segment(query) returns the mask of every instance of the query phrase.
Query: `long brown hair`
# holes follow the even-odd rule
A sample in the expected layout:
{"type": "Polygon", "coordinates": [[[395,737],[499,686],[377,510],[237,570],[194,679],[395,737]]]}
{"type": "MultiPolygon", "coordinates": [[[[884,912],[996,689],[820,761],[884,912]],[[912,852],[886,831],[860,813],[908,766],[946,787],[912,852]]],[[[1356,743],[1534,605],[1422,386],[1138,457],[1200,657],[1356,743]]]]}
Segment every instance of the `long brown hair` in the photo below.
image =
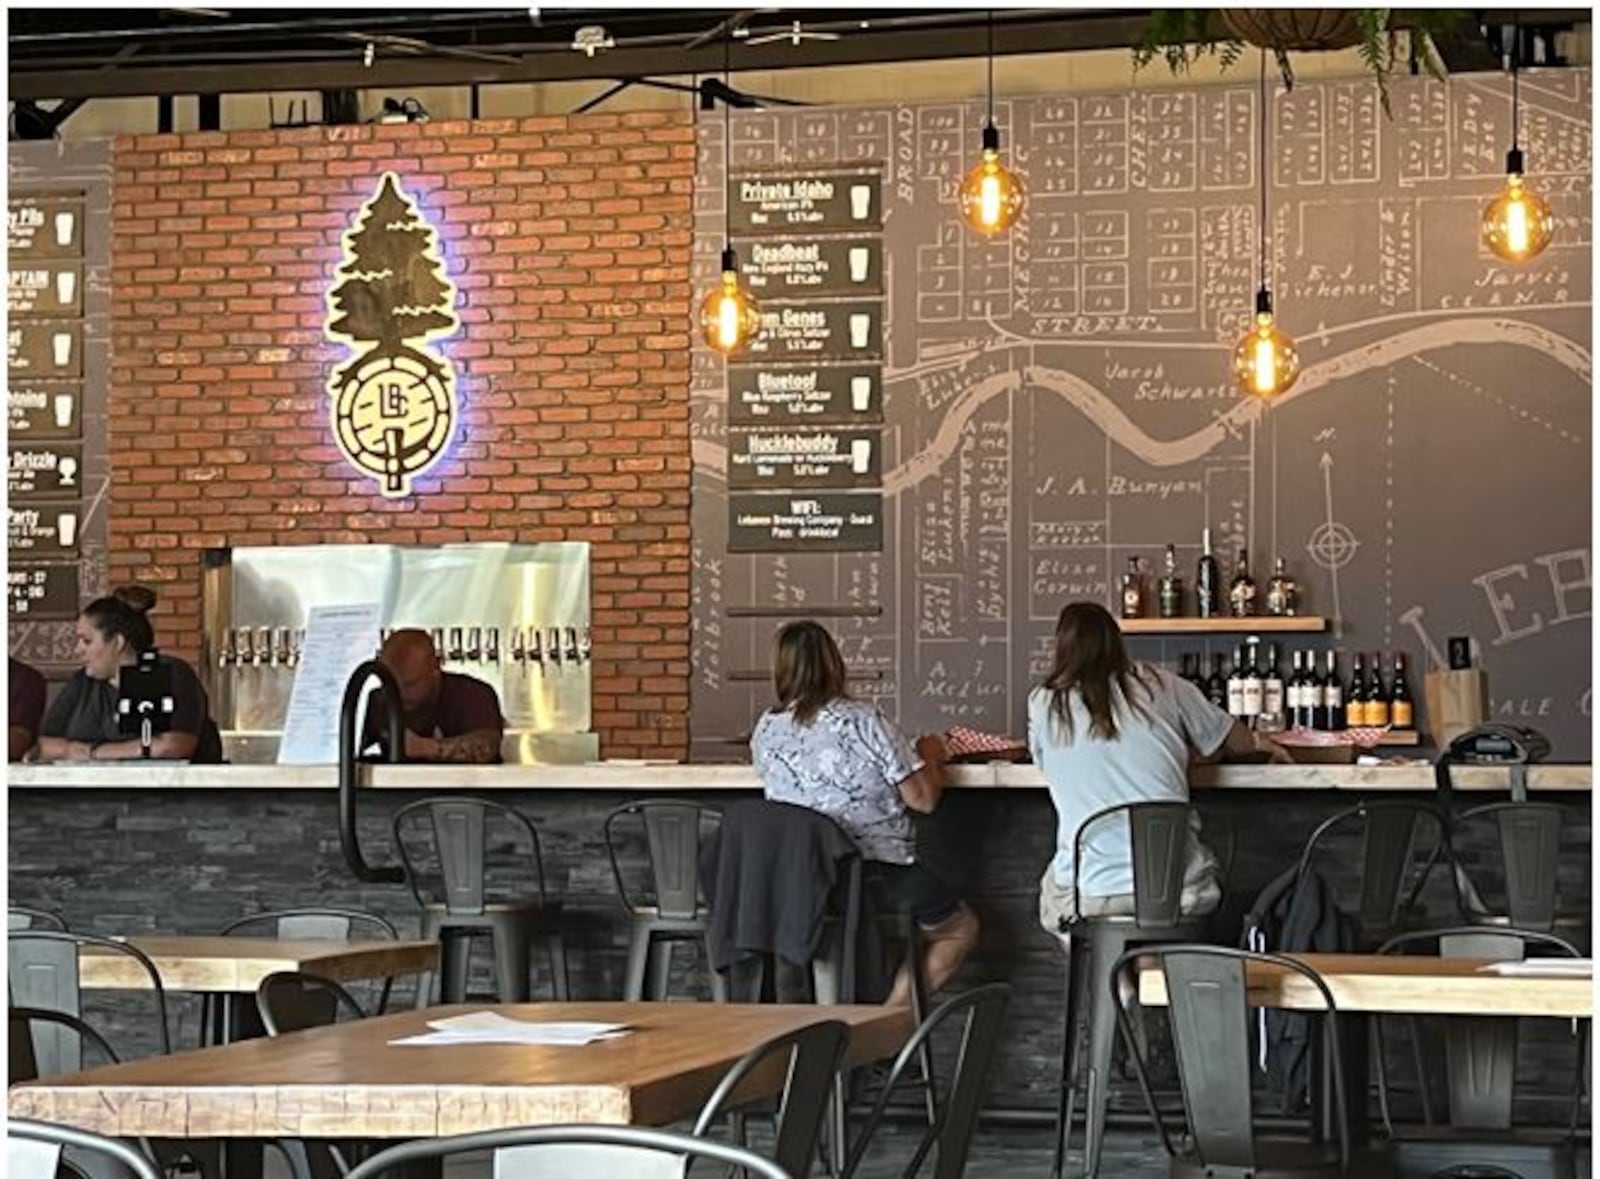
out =
{"type": "Polygon", "coordinates": [[[778,698],[777,713],[792,708],[796,721],[808,726],[819,710],[833,699],[847,697],[847,681],[843,659],[830,633],[815,621],[805,620],[787,624],[779,631],[775,644],[773,683],[778,698]]]}
{"type": "Polygon", "coordinates": [[[1134,687],[1149,691],[1127,655],[1118,623],[1104,607],[1094,602],[1074,602],[1063,608],[1057,621],[1054,665],[1043,686],[1051,693],[1050,714],[1053,723],[1060,725],[1068,741],[1073,739],[1071,695],[1076,688],[1091,718],[1090,733],[1106,740],[1116,740],[1120,734],[1116,723],[1114,686],[1120,688],[1125,701],[1136,713],[1144,714],[1144,706],[1136,699],[1134,687]]]}

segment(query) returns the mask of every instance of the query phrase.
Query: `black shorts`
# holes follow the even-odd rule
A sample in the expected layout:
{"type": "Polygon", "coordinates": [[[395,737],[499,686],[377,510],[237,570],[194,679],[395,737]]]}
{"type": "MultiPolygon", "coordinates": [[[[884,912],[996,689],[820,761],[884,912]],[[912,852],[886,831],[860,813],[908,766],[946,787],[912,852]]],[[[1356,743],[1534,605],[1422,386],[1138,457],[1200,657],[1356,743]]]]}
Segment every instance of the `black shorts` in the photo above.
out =
{"type": "Polygon", "coordinates": [[[910,914],[923,929],[930,929],[947,921],[958,911],[961,901],[945,883],[921,864],[899,865],[880,862],[869,862],[864,865],[863,880],[867,888],[873,890],[874,899],[882,908],[910,914]]]}

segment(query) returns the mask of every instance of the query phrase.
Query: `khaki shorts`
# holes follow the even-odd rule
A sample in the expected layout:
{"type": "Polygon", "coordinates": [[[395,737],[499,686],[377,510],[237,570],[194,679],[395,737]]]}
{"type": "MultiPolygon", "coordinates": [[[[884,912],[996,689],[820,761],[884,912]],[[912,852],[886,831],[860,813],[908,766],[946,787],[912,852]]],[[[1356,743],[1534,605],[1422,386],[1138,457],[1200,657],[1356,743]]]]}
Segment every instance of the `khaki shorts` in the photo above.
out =
{"type": "MultiPolygon", "coordinates": [[[[1222,898],[1216,861],[1208,854],[1204,863],[1191,869],[1192,875],[1185,882],[1180,899],[1180,910],[1183,915],[1206,915],[1216,910],[1222,898]]],[[[1040,882],[1039,917],[1042,928],[1065,941],[1064,923],[1074,915],[1074,890],[1057,885],[1051,865],[1047,865],[1040,882]]],[[[1077,911],[1084,917],[1131,916],[1136,911],[1132,893],[1104,896],[1084,896],[1077,911]]]]}

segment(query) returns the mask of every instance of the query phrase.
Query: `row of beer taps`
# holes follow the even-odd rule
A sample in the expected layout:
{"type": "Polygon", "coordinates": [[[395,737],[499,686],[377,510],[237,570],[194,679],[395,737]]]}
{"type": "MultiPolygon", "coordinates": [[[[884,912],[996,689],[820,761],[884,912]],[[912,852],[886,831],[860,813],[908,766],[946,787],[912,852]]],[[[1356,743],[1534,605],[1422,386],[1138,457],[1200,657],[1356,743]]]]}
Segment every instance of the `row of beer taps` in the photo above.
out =
{"type": "MultiPolygon", "coordinates": [[[[432,627],[429,634],[443,664],[494,664],[509,663],[538,665],[588,662],[591,657],[591,627],[530,625],[506,627],[504,648],[500,626],[432,627]]],[[[218,667],[246,667],[293,668],[299,665],[304,646],[306,628],[241,626],[226,628],[218,658],[218,667]]],[[[396,628],[388,627],[379,632],[385,642],[396,628]]]]}

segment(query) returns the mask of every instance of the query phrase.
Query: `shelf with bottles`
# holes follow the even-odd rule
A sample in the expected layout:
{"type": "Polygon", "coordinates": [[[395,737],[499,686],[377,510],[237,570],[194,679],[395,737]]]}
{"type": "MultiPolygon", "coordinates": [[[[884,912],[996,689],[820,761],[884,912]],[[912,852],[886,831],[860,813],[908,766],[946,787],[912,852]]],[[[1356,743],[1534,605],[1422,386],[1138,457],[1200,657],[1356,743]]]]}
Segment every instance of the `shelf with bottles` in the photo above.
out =
{"type": "Polygon", "coordinates": [[[1196,618],[1123,618],[1118,621],[1124,633],[1133,635],[1247,634],[1264,633],[1323,633],[1329,629],[1330,619],[1318,616],[1263,616],[1196,618]]]}

